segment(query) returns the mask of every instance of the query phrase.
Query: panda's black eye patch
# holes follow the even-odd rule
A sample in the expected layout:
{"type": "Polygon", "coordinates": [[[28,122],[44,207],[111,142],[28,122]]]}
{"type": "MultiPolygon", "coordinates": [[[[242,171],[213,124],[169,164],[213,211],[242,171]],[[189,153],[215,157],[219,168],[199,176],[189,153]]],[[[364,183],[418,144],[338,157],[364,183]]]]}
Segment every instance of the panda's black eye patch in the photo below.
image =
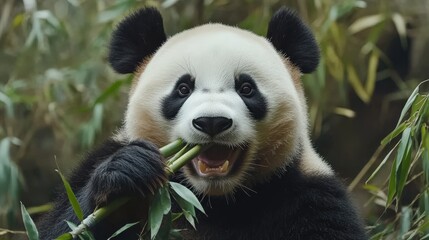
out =
{"type": "Polygon", "coordinates": [[[162,105],[162,113],[164,117],[171,120],[175,118],[175,117],[186,100],[192,93],[194,89],[195,83],[193,77],[189,74],[185,74],[178,79],[172,91],[168,95],[164,97],[162,105]]]}
{"type": "Polygon", "coordinates": [[[243,101],[254,119],[260,120],[264,118],[267,112],[267,103],[265,98],[259,90],[254,79],[249,75],[245,74],[241,74],[236,77],[235,82],[235,89],[236,91],[243,101]]]}

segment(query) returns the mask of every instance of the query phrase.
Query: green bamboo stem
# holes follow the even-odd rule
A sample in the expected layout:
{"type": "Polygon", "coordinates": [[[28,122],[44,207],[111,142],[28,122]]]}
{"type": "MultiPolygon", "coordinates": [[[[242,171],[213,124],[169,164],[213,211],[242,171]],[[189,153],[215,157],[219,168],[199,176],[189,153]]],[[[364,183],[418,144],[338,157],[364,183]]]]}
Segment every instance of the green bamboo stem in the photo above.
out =
{"type": "Polygon", "coordinates": [[[190,145],[188,144],[185,145],[185,146],[172,157],[167,161],[167,166],[171,165],[171,164],[179,158],[187,151],[190,149],[190,145]]]}
{"type": "MultiPolygon", "coordinates": [[[[163,157],[167,158],[173,155],[175,156],[167,162],[166,171],[168,176],[176,172],[188,162],[194,158],[201,152],[202,146],[197,144],[190,149],[189,145],[184,143],[183,139],[177,139],[177,140],[159,149],[163,157]]],[[[103,219],[122,206],[131,199],[127,197],[119,198],[108,205],[100,208],[96,210],[88,216],[79,224],[77,228],[70,232],[62,235],[57,238],[63,240],[72,240],[87,229],[93,226],[98,222],[103,219]]]]}
{"type": "Polygon", "coordinates": [[[103,219],[111,213],[118,209],[118,208],[122,206],[127,202],[128,202],[130,198],[121,198],[114,201],[108,205],[104,207],[98,209],[93,213],[88,216],[74,229],[70,232],[64,234],[55,239],[60,240],[70,240],[75,239],[78,235],[82,233],[89,228],[93,226],[98,222],[103,219]]]}
{"type": "Polygon", "coordinates": [[[180,151],[181,148],[185,146],[185,142],[181,139],[180,138],[174,141],[175,142],[170,143],[165,146],[160,148],[159,150],[164,158],[167,158],[173,155],[179,151],[180,151]]]}
{"type": "Polygon", "coordinates": [[[193,147],[176,160],[171,163],[168,167],[171,172],[173,173],[177,171],[191,160],[197,156],[201,152],[202,146],[200,145],[196,145],[193,147]]]}
{"type": "Polygon", "coordinates": [[[92,215],[93,215],[95,219],[94,223],[96,223],[100,220],[107,216],[111,213],[117,209],[121,206],[125,204],[129,199],[130,198],[121,198],[114,201],[110,204],[108,206],[97,209],[92,215]]]}

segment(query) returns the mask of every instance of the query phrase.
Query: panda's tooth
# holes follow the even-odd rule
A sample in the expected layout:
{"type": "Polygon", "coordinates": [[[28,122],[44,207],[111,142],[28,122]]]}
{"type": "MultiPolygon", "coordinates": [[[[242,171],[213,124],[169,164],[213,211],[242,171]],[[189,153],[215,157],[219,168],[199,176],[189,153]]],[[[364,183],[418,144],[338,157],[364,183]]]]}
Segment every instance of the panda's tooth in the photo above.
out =
{"type": "Polygon", "coordinates": [[[207,165],[201,161],[199,159],[198,161],[198,167],[201,173],[206,173],[207,169],[207,165]]]}
{"type": "Polygon", "coordinates": [[[222,165],[220,170],[222,173],[226,172],[229,166],[229,162],[230,161],[226,160],[223,165],[222,165]]]}
{"type": "Polygon", "coordinates": [[[212,172],[225,173],[228,169],[229,165],[229,161],[227,159],[221,166],[215,167],[210,167],[208,166],[203,162],[199,160],[198,161],[197,163],[199,171],[204,174],[209,173],[207,172],[212,172]]]}

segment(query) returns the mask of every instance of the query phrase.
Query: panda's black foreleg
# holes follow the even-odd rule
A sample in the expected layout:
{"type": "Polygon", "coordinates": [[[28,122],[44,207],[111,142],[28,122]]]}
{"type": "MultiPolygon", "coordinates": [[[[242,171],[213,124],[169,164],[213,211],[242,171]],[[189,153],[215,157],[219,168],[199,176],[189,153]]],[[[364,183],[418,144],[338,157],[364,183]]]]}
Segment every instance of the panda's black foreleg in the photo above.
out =
{"type": "Polygon", "coordinates": [[[157,148],[152,144],[142,141],[134,141],[129,144],[124,146],[95,168],[86,186],[86,197],[92,200],[91,202],[96,205],[104,204],[104,203],[120,196],[145,196],[150,193],[152,193],[167,180],[167,178],[162,157],[157,148]]]}
{"type": "Polygon", "coordinates": [[[124,146],[96,167],[84,189],[82,197],[89,200],[91,207],[107,205],[113,200],[122,197],[126,197],[130,198],[125,206],[122,207],[104,220],[96,225],[92,230],[97,239],[106,239],[112,233],[128,223],[139,221],[142,223],[122,234],[120,239],[136,239],[146,221],[149,203],[150,198],[156,189],[166,182],[167,178],[165,167],[161,154],[153,144],[142,141],[134,141],[124,146]]]}
{"type": "MultiPolygon", "coordinates": [[[[121,197],[131,198],[127,204],[99,223],[91,230],[97,239],[106,239],[115,231],[127,223],[143,220],[147,213],[148,201],[153,191],[164,183],[167,179],[163,159],[155,145],[145,141],[135,141],[125,144],[111,140],[92,152],[88,156],[72,174],[69,181],[84,212],[85,216],[93,212],[96,207],[108,205],[111,201],[121,197]]],[[[53,239],[70,230],[64,220],[79,223],[67,199],[66,194],[62,192],[52,211],[42,218],[38,225],[41,239],[53,239]]],[[[142,224],[127,233],[123,233],[119,239],[135,239],[140,230],[142,224]]]]}

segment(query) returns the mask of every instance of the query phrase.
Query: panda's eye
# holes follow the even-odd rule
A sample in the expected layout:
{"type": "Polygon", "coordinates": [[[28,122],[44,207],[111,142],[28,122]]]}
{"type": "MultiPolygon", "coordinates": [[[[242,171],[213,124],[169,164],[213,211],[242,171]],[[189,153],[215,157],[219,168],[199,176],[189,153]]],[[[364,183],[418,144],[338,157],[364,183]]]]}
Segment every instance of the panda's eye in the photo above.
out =
{"type": "Polygon", "coordinates": [[[190,95],[191,91],[191,89],[188,84],[184,83],[181,83],[178,87],[178,92],[181,97],[185,97],[189,95],[190,95]]]}
{"type": "Polygon", "coordinates": [[[253,88],[251,84],[246,82],[241,85],[239,89],[239,93],[243,96],[251,96],[253,93],[253,88]]]}

